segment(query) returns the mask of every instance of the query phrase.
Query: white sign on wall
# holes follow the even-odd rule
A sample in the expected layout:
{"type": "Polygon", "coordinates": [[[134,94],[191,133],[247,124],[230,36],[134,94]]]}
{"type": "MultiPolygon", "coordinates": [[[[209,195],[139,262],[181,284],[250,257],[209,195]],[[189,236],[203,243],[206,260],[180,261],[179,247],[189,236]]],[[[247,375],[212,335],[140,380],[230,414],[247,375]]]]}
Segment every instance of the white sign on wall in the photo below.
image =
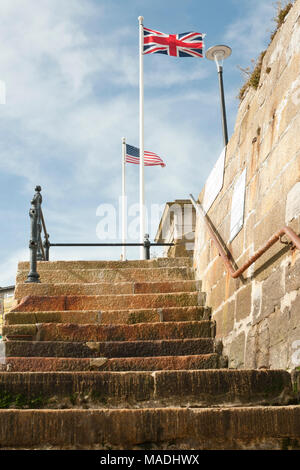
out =
{"type": "Polygon", "coordinates": [[[226,146],[222,152],[211,172],[206,182],[205,187],[205,191],[203,201],[203,208],[206,213],[209,210],[214,201],[221,190],[223,185],[225,160],[226,146]]]}
{"type": "Polygon", "coordinates": [[[244,210],[245,196],[246,174],[246,168],[236,182],[234,187],[231,208],[231,213],[230,236],[230,243],[240,231],[242,229],[244,221],[244,210]]]}

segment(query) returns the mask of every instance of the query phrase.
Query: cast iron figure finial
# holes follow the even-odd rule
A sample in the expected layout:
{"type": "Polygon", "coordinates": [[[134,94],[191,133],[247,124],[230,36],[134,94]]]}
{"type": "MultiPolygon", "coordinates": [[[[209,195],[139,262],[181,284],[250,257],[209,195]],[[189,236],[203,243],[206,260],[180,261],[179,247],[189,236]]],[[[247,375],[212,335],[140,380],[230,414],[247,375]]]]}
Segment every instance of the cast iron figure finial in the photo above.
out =
{"type": "Polygon", "coordinates": [[[41,186],[36,186],[35,191],[36,191],[31,202],[31,207],[29,211],[29,214],[31,222],[31,237],[29,242],[30,256],[30,270],[27,279],[27,283],[35,282],[39,282],[39,275],[37,271],[37,260],[43,259],[40,246],[41,223],[40,210],[42,201],[42,197],[40,193],[41,189],[41,186]]]}

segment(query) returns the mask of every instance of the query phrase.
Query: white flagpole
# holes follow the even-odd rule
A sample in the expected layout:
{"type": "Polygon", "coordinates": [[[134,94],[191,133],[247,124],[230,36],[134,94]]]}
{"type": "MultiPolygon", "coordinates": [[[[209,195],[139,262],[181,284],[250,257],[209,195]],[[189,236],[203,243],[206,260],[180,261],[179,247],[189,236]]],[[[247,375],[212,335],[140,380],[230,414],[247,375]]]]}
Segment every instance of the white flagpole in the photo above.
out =
{"type": "MultiPolygon", "coordinates": [[[[138,17],[139,23],[139,34],[140,32],[139,41],[140,55],[139,59],[140,71],[140,113],[139,136],[140,164],[140,243],[144,243],[145,227],[145,209],[144,186],[144,85],[143,62],[144,36],[143,26],[143,22],[144,18],[141,16],[138,17]]],[[[142,245],[140,248],[140,260],[145,258],[144,252],[144,248],[142,245]]]]}
{"type": "MultiPolygon", "coordinates": [[[[122,243],[126,243],[126,193],[125,174],[126,151],[126,141],[124,136],[122,139],[122,243]]],[[[122,248],[122,261],[126,261],[126,248],[124,245],[122,248]]]]}

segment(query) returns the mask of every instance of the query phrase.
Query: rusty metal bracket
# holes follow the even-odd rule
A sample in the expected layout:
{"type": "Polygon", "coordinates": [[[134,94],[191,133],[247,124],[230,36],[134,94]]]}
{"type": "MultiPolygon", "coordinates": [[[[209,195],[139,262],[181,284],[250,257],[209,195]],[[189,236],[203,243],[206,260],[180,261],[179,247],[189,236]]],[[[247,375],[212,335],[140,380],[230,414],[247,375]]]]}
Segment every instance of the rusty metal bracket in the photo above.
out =
{"type": "Polygon", "coordinates": [[[285,245],[289,245],[292,243],[288,241],[283,241],[282,238],[282,236],[280,236],[279,239],[280,243],[285,245]]]}
{"type": "Polygon", "coordinates": [[[205,212],[201,204],[195,200],[191,193],[190,196],[191,200],[198,214],[200,214],[204,221],[210,234],[212,240],[215,244],[217,248],[218,252],[222,259],[224,263],[226,269],[230,276],[235,279],[241,276],[244,271],[246,270],[272,246],[279,240],[282,243],[287,244],[292,246],[291,250],[297,249],[300,250],[300,238],[290,227],[284,226],[278,231],[258,250],[237,270],[234,269],[230,260],[227,254],[222,246],[208,220],[205,212]],[[281,239],[284,235],[288,237],[292,241],[288,242],[282,242],[281,239]]]}

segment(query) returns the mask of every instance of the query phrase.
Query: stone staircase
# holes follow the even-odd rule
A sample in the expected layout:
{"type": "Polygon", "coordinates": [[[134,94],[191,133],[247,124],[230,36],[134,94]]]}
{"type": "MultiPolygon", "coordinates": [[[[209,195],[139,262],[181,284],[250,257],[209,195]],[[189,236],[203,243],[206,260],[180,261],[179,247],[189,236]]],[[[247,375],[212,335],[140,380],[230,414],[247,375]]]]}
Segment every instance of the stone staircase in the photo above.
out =
{"type": "Polygon", "coordinates": [[[29,263],[19,262],[15,295],[17,305],[5,315],[3,356],[0,360],[0,449],[232,449],[255,448],[300,448],[300,411],[288,372],[277,370],[229,370],[220,344],[215,341],[216,329],[199,282],[195,281],[190,258],[158,259],[157,260],[117,262],[102,261],[60,262],[38,262],[41,284],[25,284],[29,263]]]}

